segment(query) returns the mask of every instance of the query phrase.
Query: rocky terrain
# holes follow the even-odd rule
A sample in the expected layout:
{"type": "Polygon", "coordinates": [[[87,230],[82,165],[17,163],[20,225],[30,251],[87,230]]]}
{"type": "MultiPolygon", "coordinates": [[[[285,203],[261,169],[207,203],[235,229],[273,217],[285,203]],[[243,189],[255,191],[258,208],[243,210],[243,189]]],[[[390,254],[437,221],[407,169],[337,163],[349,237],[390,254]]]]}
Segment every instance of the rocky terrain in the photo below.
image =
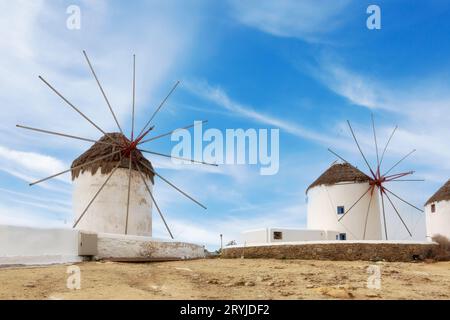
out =
{"type": "Polygon", "coordinates": [[[146,263],[87,262],[78,264],[81,277],[81,286],[79,290],[67,288],[67,280],[70,275],[67,271],[68,265],[59,265],[42,267],[0,268],[0,299],[7,299],[450,299],[450,262],[427,263],[423,262],[413,263],[373,262],[355,261],[341,262],[333,261],[253,259],[206,259],[202,260],[146,263]]]}

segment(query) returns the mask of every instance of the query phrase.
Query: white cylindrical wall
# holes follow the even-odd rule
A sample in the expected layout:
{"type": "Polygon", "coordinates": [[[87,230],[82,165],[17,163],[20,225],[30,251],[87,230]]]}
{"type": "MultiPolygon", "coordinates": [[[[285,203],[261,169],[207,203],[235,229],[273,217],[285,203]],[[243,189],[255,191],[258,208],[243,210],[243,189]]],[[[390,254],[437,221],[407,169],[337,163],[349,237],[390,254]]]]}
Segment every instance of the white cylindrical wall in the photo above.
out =
{"type": "Polygon", "coordinates": [[[342,216],[337,213],[337,206],[343,206],[346,212],[361,196],[369,187],[369,182],[364,183],[325,185],[316,186],[308,190],[307,194],[308,198],[307,211],[307,225],[308,229],[339,231],[341,233],[345,233],[348,240],[383,240],[381,225],[382,221],[380,215],[379,196],[376,188],[374,191],[368,215],[366,232],[364,238],[364,231],[366,219],[370,198],[370,191],[346,214],[341,221],[337,220],[342,216]]]}
{"type": "Polygon", "coordinates": [[[450,201],[445,200],[428,204],[425,206],[426,224],[427,234],[427,238],[430,239],[435,235],[439,234],[444,236],[450,239],[450,201]],[[435,205],[435,212],[430,211],[433,204],[435,205]]]}
{"type": "MultiPolygon", "coordinates": [[[[128,181],[128,169],[122,168],[118,168],[94,201],[78,224],[76,228],[80,230],[102,233],[125,234],[126,217],[127,209],[128,181]]],[[[143,236],[152,236],[152,200],[138,171],[132,170],[127,234],[143,236]]],[[[73,205],[76,221],[85,209],[91,200],[107,178],[109,174],[101,174],[99,169],[94,176],[88,171],[81,173],[73,182],[73,205]]],[[[153,193],[153,185],[150,179],[146,177],[146,182],[153,193]]]]}

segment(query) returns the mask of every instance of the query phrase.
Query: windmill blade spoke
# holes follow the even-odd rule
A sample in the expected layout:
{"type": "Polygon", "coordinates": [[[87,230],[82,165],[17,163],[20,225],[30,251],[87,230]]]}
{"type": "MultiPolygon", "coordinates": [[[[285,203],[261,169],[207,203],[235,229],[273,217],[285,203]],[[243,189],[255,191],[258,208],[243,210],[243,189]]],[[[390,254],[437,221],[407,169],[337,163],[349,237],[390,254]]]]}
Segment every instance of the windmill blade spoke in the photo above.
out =
{"type": "Polygon", "coordinates": [[[149,187],[141,170],[138,164],[136,164],[136,166],[138,169],[138,171],[152,200],[168,232],[171,238],[174,239],[174,237],[163,215],[149,187]]]}
{"type": "Polygon", "coordinates": [[[414,171],[410,171],[408,172],[400,173],[387,176],[384,176],[384,181],[388,182],[397,180],[398,179],[406,176],[411,175],[415,173],[414,171]]]}
{"type": "Polygon", "coordinates": [[[35,185],[42,182],[46,181],[52,178],[54,178],[65,173],[67,173],[75,169],[81,168],[97,162],[104,159],[112,156],[122,151],[120,150],[118,150],[109,154],[96,159],[74,167],[72,167],[69,169],[55,174],[50,176],[36,181],[29,184],[31,186],[35,185]]]}
{"type": "Polygon", "coordinates": [[[358,142],[355,134],[351,125],[349,121],[347,120],[348,125],[350,129],[351,133],[358,148],[364,160],[372,175],[375,179],[375,175],[374,172],[368,162],[358,142]]]}
{"type": "Polygon", "coordinates": [[[383,221],[385,233],[386,240],[388,240],[387,224],[386,217],[385,208],[384,199],[384,195],[382,191],[380,190],[381,199],[382,205],[383,221]]]}
{"type": "Polygon", "coordinates": [[[175,132],[185,129],[189,129],[189,128],[193,127],[198,124],[204,124],[208,122],[208,120],[205,120],[199,123],[195,123],[191,125],[186,126],[181,128],[178,128],[169,132],[153,137],[139,142],[138,144],[142,144],[148,142],[164,137],[170,135],[175,132]]]}
{"type": "MultiPolygon", "coordinates": [[[[390,198],[387,193],[383,191],[391,205],[401,221],[403,225],[409,234],[411,238],[412,236],[412,234],[404,221],[397,209],[390,198]]],[[[386,188],[382,189],[385,190],[385,189],[386,188]]]]}
{"type": "Polygon", "coordinates": [[[377,175],[379,175],[380,167],[379,169],[380,164],[379,159],[378,147],[376,133],[375,129],[374,116],[372,112],[371,116],[372,122],[373,134],[374,138],[375,146],[377,161],[377,172],[376,170],[377,175]]]}
{"type": "Polygon", "coordinates": [[[152,172],[152,173],[160,178],[169,185],[175,189],[189,199],[194,202],[198,205],[205,209],[207,209],[205,206],[186,193],[169,181],[159,174],[154,170],[146,164],[144,162],[140,162],[141,166],[142,165],[152,172]]]}
{"type": "Polygon", "coordinates": [[[103,189],[112,176],[119,166],[121,162],[119,161],[118,163],[111,172],[100,188],[96,193],[89,203],[80,216],[76,221],[73,226],[73,228],[75,228],[84,216],[87,211],[92,204],[103,189]]]}
{"type": "Polygon", "coordinates": [[[423,182],[426,180],[424,179],[396,179],[387,181],[388,182],[423,182]]]}
{"type": "Polygon", "coordinates": [[[370,186],[359,198],[343,215],[337,220],[340,221],[345,217],[347,213],[351,211],[351,209],[355,207],[360,200],[361,202],[361,200],[373,187],[374,186],[370,186]]]}
{"type": "Polygon", "coordinates": [[[112,145],[113,144],[105,142],[99,141],[97,141],[93,139],[85,138],[67,134],[57,132],[41,129],[21,125],[17,124],[16,127],[29,130],[38,132],[43,133],[60,136],[75,139],[89,142],[98,143],[96,142],[100,143],[112,145]]]}
{"type": "Polygon", "coordinates": [[[39,80],[40,79],[53,91],[64,101],[93,126],[103,134],[109,138],[114,144],[118,145],[118,143],[107,133],[96,124],[82,112],[69,101],[60,93],[52,86],[41,76],[39,76],[39,80]]]}
{"type": "Polygon", "coordinates": [[[186,161],[188,161],[192,163],[196,163],[201,164],[213,166],[219,166],[216,164],[208,163],[203,161],[199,161],[191,159],[179,157],[169,155],[156,152],[147,150],[139,149],[138,150],[142,152],[151,154],[165,157],[170,158],[186,161]]]}
{"type": "Polygon", "coordinates": [[[400,197],[394,193],[390,190],[385,187],[384,186],[384,190],[388,192],[398,199],[406,204],[408,204],[410,206],[423,213],[425,211],[417,207],[405,200],[400,197]]]}
{"type": "Polygon", "coordinates": [[[390,142],[392,138],[398,127],[399,126],[395,126],[395,127],[388,140],[383,151],[380,161],[379,166],[381,167],[382,162],[384,158],[385,153],[390,142]]]}
{"type": "Polygon", "coordinates": [[[131,178],[132,162],[132,158],[131,160],[132,155],[130,152],[129,159],[129,164],[128,177],[128,181],[127,200],[126,216],[125,229],[125,234],[127,234],[128,228],[129,209],[130,205],[130,201],[131,183],[131,178]]]}
{"type": "Polygon", "coordinates": [[[374,191],[372,187],[371,195],[368,206],[365,220],[365,224],[363,236],[363,240],[365,240],[366,234],[366,232],[368,220],[370,209],[373,197],[373,191],[374,191]]]}
{"type": "Polygon", "coordinates": [[[409,156],[417,150],[415,149],[414,149],[402,158],[396,163],[386,172],[382,175],[385,176],[391,171],[404,160],[409,156]]]}
{"type": "Polygon", "coordinates": [[[331,149],[331,148],[326,149],[331,153],[335,155],[337,157],[343,161],[345,162],[343,163],[350,163],[342,157],[331,149]]]}
{"type": "Polygon", "coordinates": [[[132,124],[131,137],[131,141],[133,141],[134,137],[134,130],[135,112],[135,59],[135,53],[133,56],[133,74],[132,97],[132,124]]]}
{"type": "Polygon", "coordinates": [[[179,85],[180,81],[177,81],[166,97],[163,100],[160,104],[159,106],[152,115],[144,127],[141,131],[138,136],[139,136],[145,131],[147,127],[151,122],[162,107],[177,87],[179,85]]]}
{"type": "Polygon", "coordinates": [[[119,123],[111,105],[108,99],[100,82],[97,76],[89,59],[85,50],[83,50],[83,53],[90,69],[94,77],[103,96],[115,121],[116,124],[122,134],[123,134],[122,128],[121,127],[119,123]]]}

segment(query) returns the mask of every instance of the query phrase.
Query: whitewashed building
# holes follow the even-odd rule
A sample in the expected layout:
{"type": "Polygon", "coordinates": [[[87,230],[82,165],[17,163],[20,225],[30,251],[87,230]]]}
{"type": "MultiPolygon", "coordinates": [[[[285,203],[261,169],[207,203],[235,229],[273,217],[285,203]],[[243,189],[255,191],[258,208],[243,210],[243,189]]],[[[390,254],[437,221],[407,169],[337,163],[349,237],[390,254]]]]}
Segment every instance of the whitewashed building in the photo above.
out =
{"type": "Polygon", "coordinates": [[[450,239],[450,179],[425,203],[426,226],[427,232],[427,238],[430,239],[436,235],[441,235],[446,237],[450,239]]]}
{"type": "MultiPolygon", "coordinates": [[[[127,227],[127,235],[152,236],[152,201],[135,163],[133,163],[131,173],[131,188],[130,192],[128,222],[127,214],[129,163],[129,158],[121,156],[120,152],[105,159],[72,171],[73,187],[73,205],[75,221],[78,220],[117,164],[119,166],[85,213],[76,226],[77,230],[99,233],[124,234],[127,227]]],[[[104,136],[96,143],[72,163],[72,168],[91,162],[96,159],[114,152],[116,147],[110,144],[111,140],[104,136]]],[[[151,191],[153,188],[153,173],[144,166],[140,165],[140,169],[151,191]]],[[[144,161],[148,167],[152,168],[151,164],[137,149],[134,153],[135,157],[139,157],[139,161],[144,161]]],[[[108,135],[116,141],[120,141],[127,138],[119,133],[112,133],[108,135]]]]}
{"type": "Polygon", "coordinates": [[[338,163],[332,165],[307,188],[307,229],[269,227],[245,231],[241,233],[242,243],[247,244],[266,244],[284,242],[318,241],[341,240],[383,240],[382,235],[379,197],[376,187],[373,193],[369,191],[358,201],[361,196],[371,187],[370,183],[371,179],[358,169],[347,163],[338,163]]]}
{"type": "Polygon", "coordinates": [[[339,232],[339,240],[382,240],[381,218],[380,214],[379,195],[376,188],[371,192],[366,193],[358,202],[358,200],[370,187],[370,178],[362,172],[348,163],[336,163],[329,168],[307,188],[307,228],[314,230],[331,230],[339,232]]]}

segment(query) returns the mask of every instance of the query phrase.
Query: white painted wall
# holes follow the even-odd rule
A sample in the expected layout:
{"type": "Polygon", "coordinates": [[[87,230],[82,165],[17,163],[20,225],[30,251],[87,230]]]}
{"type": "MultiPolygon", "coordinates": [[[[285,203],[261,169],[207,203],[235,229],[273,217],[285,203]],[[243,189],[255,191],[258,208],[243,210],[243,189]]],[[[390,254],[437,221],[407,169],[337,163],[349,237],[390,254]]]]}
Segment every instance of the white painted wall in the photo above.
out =
{"type": "Polygon", "coordinates": [[[427,239],[431,240],[432,236],[439,234],[445,236],[450,239],[450,201],[438,201],[425,206],[426,223],[427,235],[427,239]],[[435,203],[435,209],[436,209],[434,213],[431,212],[431,205],[435,203]]]}
{"type": "Polygon", "coordinates": [[[14,226],[0,225],[0,265],[9,265],[22,264],[26,265],[33,264],[46,264],[75,262],[82,261],[82,257],[78,257],[78,231],[71,229],[45,229],[14,226]]]}
{"type": "Polygon", "coordinates": [[[171,258],[188,259],[205,258],[204,246],[183,242],[179,242],[174,240],[166,240],[140,236],[123,235],[113,234],[98,234],[98,253],[96,258],[171,258]]]}
{"type": "Polygon", "coordinates": [[[260,229],[250,230],[246,231],[241,234],[242,242],[246,244],[253,244],[285,242],[312,241],[329,240],[335,240],[339,232],[335,231],[300,229],[278,228],[262,228],[260,229]],[[282,232],[282,239],[274,239],[274,232],[282,232]]]}
{"type": "MultiPolygon", "coordinates": [[[[76,228],[80,230],[99,233],[104,233],[125,234],[125,226],[127,206],[128,180],[128,169],[122,168],[118,168],[111,178],[87,211],[76,228]]],[[[131,235],[152,236],[152,200],[138,171],[132,170],[128,230],[127,234],[131,235]]],[[[75,220],[80,216],[90,201],[106,179],[108,175],[101,174],[99,169],[94,176],[88,171],[81,173],[73,182],[73,204],[75,220]]],[[[149,178],[147,183],[153,193],[153,186],[149,178]]]]}
{"type": "Polygon", "coordinates": [[[367,223],[366,237],[363,239],[365,223],[370,199],[370,192],[363,197],[345,216],[340,222],[338,221],[337,206],[343,206],[347,210],[354,204],[369,187],[369,182],[361,183],[329,186],[323,185],[316,186],[308,190],[307,194],[308,198],[307,211],[307,228],[319,230],[333,230],[346,234],[347,239],[352,240],[379,240],[383,239],[381,225],[382,221],[380,215],[379,195],[375,188],[370,208],[367,223]]]}

